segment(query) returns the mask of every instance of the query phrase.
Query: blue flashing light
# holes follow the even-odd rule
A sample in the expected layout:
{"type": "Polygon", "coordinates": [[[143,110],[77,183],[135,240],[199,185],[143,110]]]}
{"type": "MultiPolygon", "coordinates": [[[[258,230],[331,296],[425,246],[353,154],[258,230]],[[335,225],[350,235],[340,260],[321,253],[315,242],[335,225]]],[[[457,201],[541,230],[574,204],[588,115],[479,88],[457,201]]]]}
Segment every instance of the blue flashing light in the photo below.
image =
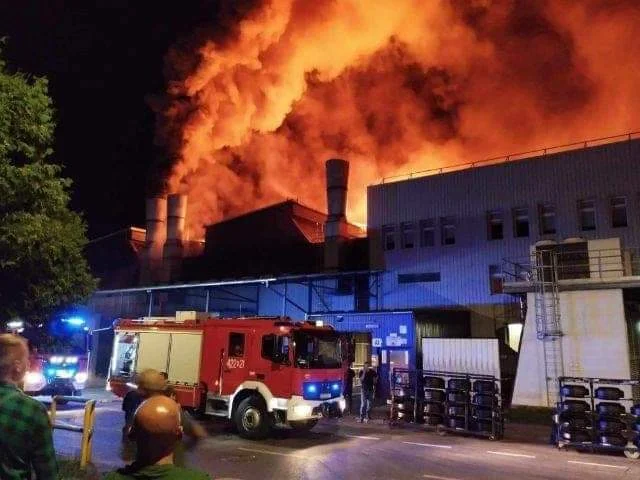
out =
{"type": "Polygon", "coordinates": [[[315,393],[317,392],[317,388],[316,384],[308,384],[306,387],[307,392],[310,393],[315,393]]]}
{"type": "Polygon", "coordinates": [[[47,376],[51,376],[49,377],[55,376],[56,372],[56,370],[54,369],[48,369],[47,372],[47,376]]]}
{"type": "Polygon", "coordinates": [[[340,383],[333,383],[331,386],[332,391],[336,392],[340,390],[340,383]]]}
{"type": "Polygon", "coordinates": [[[80,327],[85,325],[85,320],[81,317],[68,317],[70,318],[63,319],[63,322],[75,327],[80,327]]]}

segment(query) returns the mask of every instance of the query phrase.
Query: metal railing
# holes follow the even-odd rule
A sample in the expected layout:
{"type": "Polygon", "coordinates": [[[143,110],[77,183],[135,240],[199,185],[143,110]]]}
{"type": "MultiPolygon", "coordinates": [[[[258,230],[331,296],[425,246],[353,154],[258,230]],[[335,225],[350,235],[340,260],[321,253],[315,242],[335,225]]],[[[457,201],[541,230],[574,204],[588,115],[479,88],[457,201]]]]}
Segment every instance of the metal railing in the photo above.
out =
{"type": "Polygon", "coordinates": [[[463,163],[402,174],[382,178],[381,184],[445,173],[485,166],[521,160],[574,150],[614,143],[626,140],[629,141],[640,137],[640,130],[628,133],[576,142],[522,152],[470,162],[463,163]]]}
{"type": "Polygon", "coordinates": [[[56,429],[81,433],[80,466],[82,468],[86,467],[91,461],[92,455],[92,444],[95,420],[95,410],[96,400],[91,400],[83,398],[70,396],[54,396],[50,407],[49,416],[53,428],[56,429]],[[82,426],[64,422],[57,420],[57,407],[58,403],[69,403],[67,402],[84,403],[84,409],[83,422],[82,426]]]}
{"type": "MultiPolygon", "coordinates": [[[[614,248],[610,249],[577,251],[560,251],[554,252],[556,261],[557,277],[559,281],[584,279],[599,280],[607,280],[632,276],[640,276],[640,250],[633,248],[614,248]]],[[[516,282],[527,282],[544,281],[546,278],[537,278],[541,275],[546,275],[546,271],[536,264],[536,257],[534,253],[532,256],[502,259],[502,271],[503,281],[507,283],[516,282]]]]}

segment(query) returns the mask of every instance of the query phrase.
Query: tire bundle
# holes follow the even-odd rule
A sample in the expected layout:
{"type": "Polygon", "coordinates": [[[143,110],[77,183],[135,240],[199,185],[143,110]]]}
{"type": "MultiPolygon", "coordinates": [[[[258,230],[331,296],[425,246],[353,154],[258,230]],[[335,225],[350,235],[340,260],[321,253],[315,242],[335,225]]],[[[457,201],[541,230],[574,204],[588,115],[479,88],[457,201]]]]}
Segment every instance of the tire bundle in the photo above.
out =
{"type": "Polygon", "coordinates": [[[446,399],[446,412],[445,425],[450,428],[455,429],[467,429],[470,415],[469,402],[469,393],[471,389],[471,383],[469,379],[463,378],[452,378],[447,382],[446,399]]]}
{"type": "Polygon", "coordinates": [[[394,406],[396,414],[398,420],[413,421],[415,399],[411,397],[405,396],[403,397],[397,397],[393,399],[394,406]]]}
{"type": "Polygon", "coordinates": [[[615,402],[624,398],[624,393],[621,389],[613,387],[600,387],[594,390],[594,397],[600,401],[595,407],[598,417],[596,424],[596,442],[602,445],[607,446],[624,447],[627,443],[627,439],[621,434],[628,429],[626,424],[620,417],[627,411],[621,403],[615,402]]]}
{"type": "Polygon", "coordinates": [[[582,385],[565,384],[560,389],[561,397],[569,397],[558,404],[560,423],[559,434],[560,440],[576,443],[590,443],[592,440],[590,429],[591,425],[591,419],[590,415],[591,405],[586,401],[577,399],[582,399],[590,395],[590,390],[582,385]]]}
{"type": "Polygon", "coordinates": [[[632,424],[632,428],[635,432],[635,438],[633,442],[636,447],[640,448],[640,404],[634,404],[630,409],[631,415],[635,418],[635,422],[632,424]]]}
{"type": "Polygon", "coordinates": [[[432,376],[424,376],[422,380],[424,395],[422,409],[421,408],[425,425],[436,426],[444,423],[445,405],[446,395],[445,390],[445,381],[442,377],[432,376]]]}

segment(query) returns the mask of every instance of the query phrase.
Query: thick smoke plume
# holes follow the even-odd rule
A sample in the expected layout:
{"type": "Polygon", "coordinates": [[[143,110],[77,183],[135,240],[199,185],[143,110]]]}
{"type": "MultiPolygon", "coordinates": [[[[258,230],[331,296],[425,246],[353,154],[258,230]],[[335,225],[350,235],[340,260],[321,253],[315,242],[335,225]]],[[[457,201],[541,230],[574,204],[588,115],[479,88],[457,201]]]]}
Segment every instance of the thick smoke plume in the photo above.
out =
{"type": "Polygon", "coordinates": [[[340,0],[266,0],[259,2],[229,2],[236,5],[217,28],[201,28],[167,54],[168,90],[158,113],[158,140],[173,161],[165,188],[189,194],[191,234],[200,235],[203,225],[287,198],[296,198],[307,205],[324,210],[324,159],[339,156],[351,161],[349,216],[355,222],[366,222],[365,187],[385,176],[476,160],[495,155],[631,131],[640,128],[640,7],[635,0],[340,0]]]}

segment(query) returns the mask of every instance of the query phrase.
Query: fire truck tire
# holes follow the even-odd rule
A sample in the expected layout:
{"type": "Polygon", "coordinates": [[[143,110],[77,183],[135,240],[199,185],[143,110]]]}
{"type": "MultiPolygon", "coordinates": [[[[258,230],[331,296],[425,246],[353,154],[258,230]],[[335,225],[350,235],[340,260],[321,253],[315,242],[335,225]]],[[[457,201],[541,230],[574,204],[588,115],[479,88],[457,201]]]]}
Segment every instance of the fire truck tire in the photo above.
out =
{"type": "Polygon", "coordinates": [[[305,432],[309,431],[313,428],[315,427],[318,422],[317,418],[311,420],[295,422],[290,422],[290,425],[293,430],[299,432],[305,432]]]}
{"type": "Polygon", "coordinates": [[[263,439],[269,434],[271,425],[270,418],[263,400],[259,396],[253,395],[242,400],[235,411],[234,418],[234,422],[238,430],[239,435],[244,438],[251,439],[263,439]]]}

